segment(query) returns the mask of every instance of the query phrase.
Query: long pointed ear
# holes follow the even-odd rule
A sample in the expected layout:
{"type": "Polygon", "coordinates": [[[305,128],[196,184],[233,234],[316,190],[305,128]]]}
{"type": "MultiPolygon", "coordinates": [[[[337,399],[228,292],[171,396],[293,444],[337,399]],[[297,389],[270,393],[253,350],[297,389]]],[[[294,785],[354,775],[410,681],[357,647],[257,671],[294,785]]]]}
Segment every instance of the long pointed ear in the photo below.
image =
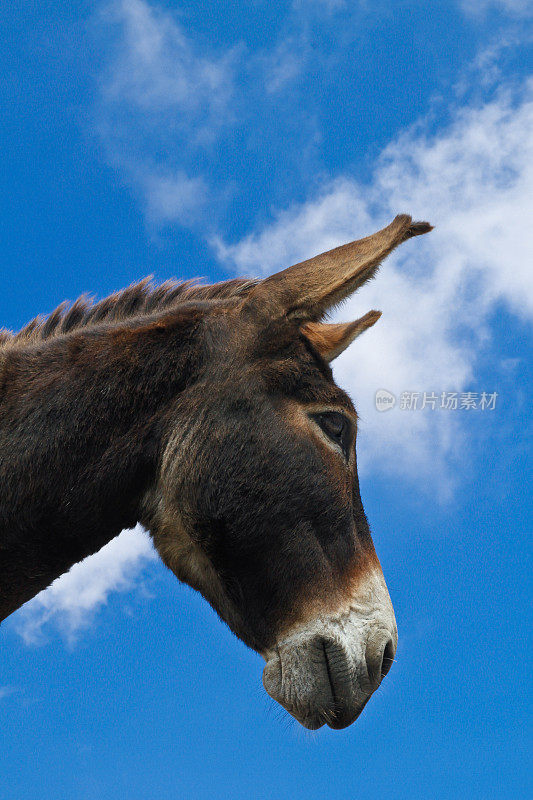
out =
{"type": "Polygon", "coordinates": [[[308,322],[302,326],[301,331],[305,337],[309,340],[315,349],[326,361],[330,362],[336,358],[362,333],[370,327],[374,325],[381,316],[381,312],[373,310],[351,323],[334,323],[308,322]]]}
{"type": "Polygon", "coordinates": [[[278,318],[284,316],[303,321],[320,319],[327,309],[346,298],[374,275],[383,259],[395,248],[407,239],[430,231],[432,227],[428,222],[413,222],[409,215],[399,215],[387,227],[370,236],[339,247],[288,268],[261,281],[249,294],[245,306],[253,306],[270,317],[278,318]]]}

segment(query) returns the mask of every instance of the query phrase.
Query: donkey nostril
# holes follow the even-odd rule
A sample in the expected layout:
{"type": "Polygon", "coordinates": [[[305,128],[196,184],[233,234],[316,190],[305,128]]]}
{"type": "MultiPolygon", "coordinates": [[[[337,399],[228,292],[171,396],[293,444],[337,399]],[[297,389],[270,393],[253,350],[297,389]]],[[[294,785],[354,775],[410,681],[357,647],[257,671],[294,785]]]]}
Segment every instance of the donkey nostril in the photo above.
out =
{"type": "Polygon", "coordinates": [[[382,641],[371,641],[367,644],[366,655],[366,662],[369,678],[374,690],[378,687],[382,680],[389,671],[393,663],[395,652],[393,641],[389,638],[383,648],[382,641]]]}
{"type": "Polygon", "coordinates": [[[393,644],[390,638],[384,649],[383,654],[381,668],[381,676],[382,678],[386,676],[390,669],[394,660],[395,653],[393,644]]]}

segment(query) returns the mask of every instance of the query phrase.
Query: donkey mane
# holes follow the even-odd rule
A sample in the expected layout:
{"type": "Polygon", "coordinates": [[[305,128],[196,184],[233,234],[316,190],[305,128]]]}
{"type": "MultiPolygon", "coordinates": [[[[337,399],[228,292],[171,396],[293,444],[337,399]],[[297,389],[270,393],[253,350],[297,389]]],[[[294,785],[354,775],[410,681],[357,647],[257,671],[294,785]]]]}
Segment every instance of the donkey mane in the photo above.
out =
{"type": "Polygon", "coordinates": [[[252,279],[232,279],[213,284],[200,284],[197,279],[184,281],[168,280],[158,285],[154,284],[151,275],[138,282],[99,301],[85,294],[73,302],[65,301],[47,316],[41,315],[33,319],[17,333],[0,328],[0,349],[25,345],[50,339],[80,328],[85,328],[102,323],[122,322],[131,318],[150,315],[160,311],[168,310],[180,304],[188,302],[205,302],[245,296],[259,281],[252,279]]]}

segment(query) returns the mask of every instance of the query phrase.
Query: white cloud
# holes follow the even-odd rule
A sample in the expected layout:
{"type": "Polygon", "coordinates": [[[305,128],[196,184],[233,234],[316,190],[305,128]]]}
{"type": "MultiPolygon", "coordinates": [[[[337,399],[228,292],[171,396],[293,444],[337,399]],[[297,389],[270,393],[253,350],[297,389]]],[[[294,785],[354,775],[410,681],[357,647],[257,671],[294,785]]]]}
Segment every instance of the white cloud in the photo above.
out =
{"type": "Polygon", "coordinates": [[[520,17],[527,17],[533,15],[533,4],[532,0],[461,0],[460,5],[466,13],[474,15],[479,15],[492,8],[498,9],[504,12],[520,17]]]}
{"type": "MultiPolygon", "coordinates": [[[[220,172],[221,149],[231,147],[244,136],[243,158],[253,158],[254,138],[247,135],[251,120],[260,125],[260,137],[272,125],[278,126],[281,116],[278,104],[288,101],[288,89],[297,93],[310,67],[330,58],[331,54],[318,51],[312,33],[313,25],[321,25],[322,16],[345,6],[344,0],[306,0],[288,8],[279,20],[279,28],[275,42],[252,52],[243,43],[206,52],[205,41],[198,47],[193,33],[180,23],[179,11],[170,11],[153,0],[115,0],[104,5],[98,16],[97,38],[109,58],[100,75],[98,100],[95,105],[95,125],[107,159],[142,199],[148,220],[153,226],[176,224],[193,229],[209,217],[212,225],[220,207],[235,190],[233,174],[228,175],[215,187],[212,175],[220,172]]],[[[302,140],[316,135],[314,119],[310,118],[301,124],[302,140]]]]}
{"type": "MultiPolygon", "coordinates": [[[[120,0],[108,7],[104,15],[105,22],[118,27],[117,49],[109,70],[104,77],[102,88],[108,100],[127,101],[131,106],[145,113],[171,111],[194,116],[196,121],[209,119],[209,124],[215,124],[221,111],[226,107],[232,93],[232,52],[227,52],[220,58],[201,56],[184,32],[174,16],[142,0],[120,0]]],[[[186,120],[177,120],[189,125],[190,117],[186,120]]]]}
{"type": "Polygon", "coordinates": [[[16,628],[26,644],[35,644],[43,641],[45,627],[52,625],[59,629],[69,642],[73,642],[80,630],[90,625],[98,609],[106,604],[111,593],[129,591],[139,579],[139,575],[146,564],[157,557],[148,535],[139,524],[134,529],[123,532],[97,553],[74,565],[71,569],[25,605],[16,615],[16,628]]]}
{"type": "MultiPolygon", "coordinates": [[[[517,96],[505,91],[483,106],[459,108],[448,128],[430,136],[420,127],[404,133],[382,153],[369,186],[345,177],[326,185],[318,197],[279,213],[272,224],[234,244],[214,241],[219,258],[238,273],[268,273],[376,229],[400,211],[436,224],[432,234],[405,244],[383,267],[378,278],[350,300],[338,316],[351,319],[374,307],[384,310],[384,318],[337,361],[335,370],[338,381],[354,395],[363,420],[361,450],[365,458],[363,469],[375,466],[403,473],[418,473],[421,467],[445,476],[449,460],[457,456],[466,435],[460,412],[411,412],[395,410],[379,414],[373,407],[375,390],[385,388],[397,393],[404,391],[461,390],[475,379],[477,345],[488,337],[490,316],[501,302],[521,319],[533,318],[532,236],[533,194],[533,85],[528,81],[517,96]]],[[[496,387],[472,386],[490,392],[496,387]]]]}
{"type": "Polygon", "coordinates": [[[281,40],[275,48],[262,57],[261,64],[266,91],[270,94],[275,94],[283,91],[303,73],[307,52],[307,46],[304,35],[300,34],[299,36],[290,36],[281,40]]]}
{"type": "Polygon", "coordinates": [[[324,8],[326,11],[331,12],[345,8],[347,4],[346,0],[293,0],[293,8],[297,11],[302,11],[312,5],[324,8]]]}
{"type": "Polygon", "coordinates": [[[234,89],[234,69],[238,50],[226,50],[220,55],[208,56],[201,54],[179,24],[176,16],[142,0],[118,0],[105,7],[99,16],[99,36],[109,42],[109,61],[100,78],[100,94],[97,112],[97,129],[108,159],[144,199],[148,219],[152,222],[191,225],[209,195],[208,183],[198,172],[196,154],[212,146],[221,128],[233,119],[231,101],[234,89]]]}
{"type": "Polygon", "coordinates": [[[160,175],[147,172],[144,177],[144,186],[146,194],[147,215],[149,220],[155,223],[170,223],[177,222],[181,224],[186,224],[194,219],[197,212],[205,206],[208,191],[205,180],[201,177],[190,178],[182,172],[172,175],[160,175]]]}
{"type": "Polygon", "coordinates": [[[527,26],[518,26],[514,25],[505,30],[499,29],[497,38],[479,50],[475,57],[459,77],[454,87],[457,96],[463,98],[486,94],[495,89],[504,82],[504,77],[506,70],[506,61],[509,55],[517,53],[519,48],[528,43],[531,38],[527,30],[527,26]]]}

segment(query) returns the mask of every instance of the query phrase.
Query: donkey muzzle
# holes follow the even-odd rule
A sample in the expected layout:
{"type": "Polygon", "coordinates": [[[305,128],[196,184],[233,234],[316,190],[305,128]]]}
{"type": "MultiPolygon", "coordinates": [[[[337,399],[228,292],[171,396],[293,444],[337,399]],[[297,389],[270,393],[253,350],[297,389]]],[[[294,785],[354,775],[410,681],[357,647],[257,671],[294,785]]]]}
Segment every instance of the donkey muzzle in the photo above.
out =
{"type": "Polygon", "coordinates": [[[375,607],[370,611],[354,604],[346,612],[333,616],[319,617],[309,624],[300,626],[278,642],[275,649],[268,654],[263,674],[263,684],[268,694],[279,703],[306,728],[314,730],[326,724],[333,729],[345,728],[356,720],[392,665],[397,647],[397,630],[393,612],[387,592],[387,602],[379,609],[375,607]]]}

